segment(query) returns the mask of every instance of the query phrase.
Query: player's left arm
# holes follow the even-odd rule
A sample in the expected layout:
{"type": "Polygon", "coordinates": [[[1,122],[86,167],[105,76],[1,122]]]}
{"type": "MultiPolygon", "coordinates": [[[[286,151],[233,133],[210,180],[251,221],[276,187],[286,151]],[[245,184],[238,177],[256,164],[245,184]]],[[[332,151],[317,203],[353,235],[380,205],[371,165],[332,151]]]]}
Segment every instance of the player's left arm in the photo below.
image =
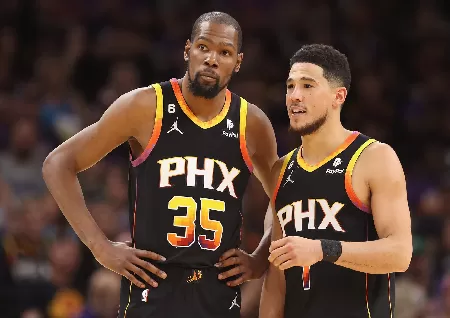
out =
{"type": "MultiPolygon", "coordinates": [[[[258,178],[262,185],[267,196],[271,197],[275,186],[276,181],[272,170],[278,159],[276,140],[274,130],[266,114],[255,105],[248,104],[246,132],[246,141],[248,153],[253,166],[253,173],[258,178]]],[[[235,265],[235,267],[220,275],[218,279],[223,279],[240,274],[242,275],[233,281],[228,283],[231,286],[236,286],[247,280],[260,278],[268,268],[268,261],[270,241],[272,227],[270,226],[265,232],[258,246],[253,253],[249,255],[239,249],[230,250],[224,253],[219,260],[218,267],[226,267],[235,265]]],[[[253,213],[251,222],[255,223],[256,227],[263,226],[266,215],[271,212],[269,206],[269,210],[261,209],[257,215],[253,213]]],[[[248,199],[251,200],[262,200],[261,195],[257,195],[248,199]]]]}
{"type": "Polygon", "coordinates": [[[367,181],[371,194],[371,210],[379,240],[364,242],[342,242],[342,254],[335,264],[359,271],[374,274],[380,274],[405,271],[409,266],[412,255],[412,241],[410,213],[408,204],[405,177],[401,164],[394,150],[386,144],[377,143],[367,148],[361,157],[361,169],[367,176],[367,181]]]}

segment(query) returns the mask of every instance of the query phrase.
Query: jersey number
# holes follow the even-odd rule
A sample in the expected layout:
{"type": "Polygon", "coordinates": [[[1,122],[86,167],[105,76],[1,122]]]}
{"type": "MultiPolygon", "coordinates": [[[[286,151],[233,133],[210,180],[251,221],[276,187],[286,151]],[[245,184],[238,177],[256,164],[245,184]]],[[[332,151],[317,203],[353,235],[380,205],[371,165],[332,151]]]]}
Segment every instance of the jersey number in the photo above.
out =
{"type": "Polygon", "coordinates": [[[175,113],[175,104],[168,104],[168,112],[172,114],[175,113]]]}
{"type": "MultiPolygon", "coordinates": [[[[186,208],[187,212],[185,216],[175,216],[173,226],[185,228],[185,236],[180,236],[175,233],[167,233],[167,240],[172,246],[179,247],[190,247],[195,241],[195,223],[197,215],[197,210],[198,206],[196,201],[191,197],[175,196],[168,202],[168,208],[172,210],[177,210],[180,208],[186,208]]],[[[223,232],[223,227],[220,222],[209,218],[210,211],[213,210],[223,212],[225,211],[225,202],[206,198],[201,198],[200,211],[200,226],[205,230],[214,232],[214,236],[212,240],[207,238],[206,235],[198,235],[198,242],[202,249],[214,251],[220,246],[223,232]]]]}

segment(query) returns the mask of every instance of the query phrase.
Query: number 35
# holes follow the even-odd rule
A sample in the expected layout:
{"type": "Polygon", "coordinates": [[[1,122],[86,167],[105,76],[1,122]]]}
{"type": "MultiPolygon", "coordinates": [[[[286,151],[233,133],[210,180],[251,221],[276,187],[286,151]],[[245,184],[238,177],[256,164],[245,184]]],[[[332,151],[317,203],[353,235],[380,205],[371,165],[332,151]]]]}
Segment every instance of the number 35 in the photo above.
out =
{"type": "MultiPolygon", "coordinates": [[[[190,247],[195,241],[195,223],[197,215],[197,202],[192,197],[174,196],[168,203],[168,208],[172,210],[177,210],[180,208],[187,208],[187,213],[183,216],[175,216],[174,219],[173,225],[177,227],[185,227],[185,236],[180,236],[175,233],[167,233],[167,240],[172,246],[179,247],[190,247]]],[[[203,229],[214,232],[213,240],[206,238],[206,235],[198,235],[198,242],[202,249],[214,251],[220,246],[223,232],[223,227],[220,222],[209,218],[210,211],[213,210],[223,212],[225,211],[225,202],[206,198],[201,198],[200,211],[200,225],[203,229]]]]}

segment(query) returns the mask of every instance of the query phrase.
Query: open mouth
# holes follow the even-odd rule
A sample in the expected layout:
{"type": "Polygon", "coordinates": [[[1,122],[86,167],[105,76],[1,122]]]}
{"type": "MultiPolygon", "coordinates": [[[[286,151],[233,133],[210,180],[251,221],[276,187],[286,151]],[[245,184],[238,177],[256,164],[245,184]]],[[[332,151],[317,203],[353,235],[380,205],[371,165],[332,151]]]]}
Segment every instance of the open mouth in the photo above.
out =
{"type": "Polygon", "coordinates": [[[300,106],[291,106],[290,109],[291,114],[294,115],[299,115],[304,114],[306,113],[306,109],[304,107],[300,106]]]}

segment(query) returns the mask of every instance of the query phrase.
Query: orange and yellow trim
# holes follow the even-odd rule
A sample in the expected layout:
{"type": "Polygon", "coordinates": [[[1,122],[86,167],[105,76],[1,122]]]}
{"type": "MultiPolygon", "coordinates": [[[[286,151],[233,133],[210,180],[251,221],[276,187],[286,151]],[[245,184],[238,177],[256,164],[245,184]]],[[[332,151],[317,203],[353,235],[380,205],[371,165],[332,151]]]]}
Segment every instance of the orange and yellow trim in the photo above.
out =
{"type": "Polygon", "coordinates": [[[351,133],[346,139],[335,151],[318,163],[314,165],[310,165],[303,160],[302,155],[302,151],[303,147],[301,146],[299,151],[297,155],[297,161],[300,167],[304,169],[304,170],[308,172],[312,172],[319,168],[334,158],[343,151],[358,137],[360,133],[356,131],[351,133]]]}
{"type": "Polygon", "coordinates": [[[276,186],[272,197],[272,204],[275,204],[275,201],[281,184],[286,168],[292,156],[295,151],[295,149],[286,155],[281,168],[276,186]]]}
{"type": "Polygon", "coordinates": [[[359,199],[356,194],[353,188],[352,183],[352,177],[354,168],[357,161],[364,149],[366,149],[368,146],[377,141],[374,139],[368,139],[365,143],[361,145],[352,157],[347,167],[345,175],[345,188],[348,196],[354,205],[361,210],[368,213],[370,212],[370,208],[359,199]]]}
{"type": "Polygon", "coordinates": [[[136,159],[131,161],[133,167],[137,166],[146,160],[155,146],[159,138],[161,131],[162,127],[163,109],[163,96],[161,86],[157,84],[150,85],[155,89],[156,95],[156,109],[154,125],[153,131],[150,139],[145,149],[141,155],[136,159]]]}
{"type": "Polygon", "coordinates": [[[240,140],[240,147],[241,153],[246,164],[251,174],[253,170],[253,167],[250,156],[248,152],[248,150],[246,140],[246,126],[247,120],[248,106],[248,102],[244,99],[241,96],[240,113],[240,132],[239,136],[240,140]]]}
{"type": "Polygon", "coordinates": [[[215,126],[221,122],[226,116],[230,107],[231,101],[231,93],[227,88],[226,93],[225,102],[223,107],[219,114],[210,120],[206,121],[202,121],[197,117],[195,115],[191,110],[187,104],[185,100],[180,87],[177,79],[171,79],[170,82],[175,95],[178,102],[182,110],[195,124],[203,129],[207,129],[215,126]]]}
{"type": "Polygon", "coordinates": [[[304,290],[309,290],[310,288],[310,266],[304,266],[303,269],[303,273],[302,277],[303,281],[303,286],[304,290]]]}

